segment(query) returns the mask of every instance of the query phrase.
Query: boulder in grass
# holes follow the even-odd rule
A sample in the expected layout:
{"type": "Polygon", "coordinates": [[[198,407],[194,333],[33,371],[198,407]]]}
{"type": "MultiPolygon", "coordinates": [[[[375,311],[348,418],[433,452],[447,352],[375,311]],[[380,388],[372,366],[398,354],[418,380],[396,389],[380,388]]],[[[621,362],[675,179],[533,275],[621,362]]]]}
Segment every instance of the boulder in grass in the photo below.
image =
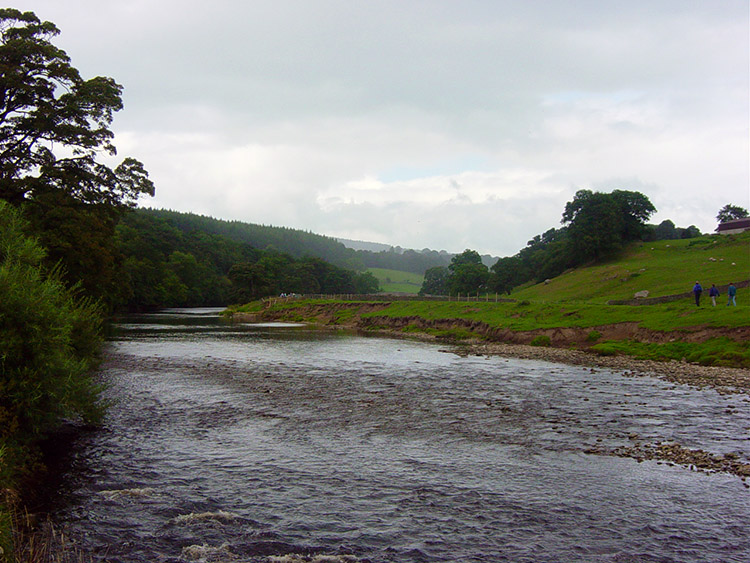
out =
{"type": "Polygon", "coordinates": [[[634,294],[634,298],[639,299],[643,298],[647,298],[649,294],[649,291],[647,290],[641,290],[643,291],[639,291],[634,294]]]}

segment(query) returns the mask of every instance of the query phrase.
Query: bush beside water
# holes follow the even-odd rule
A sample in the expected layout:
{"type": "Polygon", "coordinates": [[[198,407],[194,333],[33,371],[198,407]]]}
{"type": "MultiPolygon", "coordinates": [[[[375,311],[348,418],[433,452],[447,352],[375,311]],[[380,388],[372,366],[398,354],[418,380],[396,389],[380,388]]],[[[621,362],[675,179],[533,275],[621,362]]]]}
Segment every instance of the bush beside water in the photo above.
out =
{"type": "Polygon", "coordinates": [[[85,423],[96,423],[104,412],[98,400],[99,390],[91,376],[102,340],[102,311],[98,304],[77,296],[75,289],[68,289],[61,280],[61,270],[44,271],[41,264],[46,252],[36,241],[25,234],[27,228],[19,212],[0,200],[0,293],[3,297],[0,301],[0,492],[0,548],[6,555],[13,552],[12,513],[22,485],[39,466],[38,444],[66,419],[78,420],[85,423]]]}

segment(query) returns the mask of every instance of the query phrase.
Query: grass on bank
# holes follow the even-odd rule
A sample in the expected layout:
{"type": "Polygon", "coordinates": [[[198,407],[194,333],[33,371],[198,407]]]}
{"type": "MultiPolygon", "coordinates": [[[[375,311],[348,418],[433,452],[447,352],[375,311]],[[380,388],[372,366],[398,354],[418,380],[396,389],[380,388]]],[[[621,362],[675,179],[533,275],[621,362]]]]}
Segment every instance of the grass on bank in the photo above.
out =
{"type": "Polygon", "coordinates": [[[729,327],[750,326],[750,309],[745,305],[734,307],[718,306],[714,308],[709,306],[695,307],[691,300],[685,300],[664,304],[638,307],[605,305],[593,303],[569,302],[532,302],[525,300],[513,303],[423,301],[410,301],[392,302],[383,310],[375,312],[365,312],[362,316],[408,317],[413,316],[429,319],[462,319],[484,322],[491,326],[505,328],[515,331],[528,331],[537,329],[567,327],[592,328],[616,323],[635,322],[645,329],[667,331],[700,326],[719,327],[729,327]]]}
{"type": "Polygon", "coordinates": [[[646,343],[629,340],[619,341],[606,341],[592,346],[592,351],[602,355],[626,355],[641,359],[660,361],[677,360],[684,360],[688,362],[707,366],[750,367],[750,341],[738,342],[723,337],[710,339],[704,342],[696,343],[681,342],[653,343],[646,343]]]}
{"type": "MultiPolygon", "coordinates": [[[[697,308],[692,300],[687,298],[679,301],[645,306],[629,306],[579,302],[534,302],[526,300],[515,302],[499,302],[413,301],[392,301],[384,308],[374,312],[362,311],[361,316],[365,318],[375,316],[394,317],[420,317],[428,320],[451,319],[461,319],[484,322],[491,326],[505,328],[515,331],[528,331],[537,329],[567,327],[592,328],[616,323],[635,322],[645,329],[662,331],[681,330],[703,326],[714,328],[750,327],[750,306],[741,302],[737,307],[728,307],[722,302],[715,307],[710,306],[710,301],[697,308]]],[[[301,309],[313,305],[348,305],[364,302],[315,299],[303,300],[278,301],[272,307],[275,311],[301,309]]],[[[264,303],[257,301],[230,308],[235,312],[256,313],[264,309],[264,303]]],[[[354,315],[358,311],[349,309],[347,314],[354,315]]]]}

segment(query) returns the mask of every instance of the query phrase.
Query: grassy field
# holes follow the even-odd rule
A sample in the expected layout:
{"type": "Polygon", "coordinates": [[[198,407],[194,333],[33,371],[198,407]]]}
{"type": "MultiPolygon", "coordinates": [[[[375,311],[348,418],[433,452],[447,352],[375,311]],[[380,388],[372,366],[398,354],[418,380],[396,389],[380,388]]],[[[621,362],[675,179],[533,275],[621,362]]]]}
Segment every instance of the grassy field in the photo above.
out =
{"type": "Polygon", "coordinates": [[[417,294],[422,286],[424,277],[421,275],[402,271],[378,268],[369,268],[367,271],[373,274],[378,279],[382,291],[388,293],[402,293],[417,294]]]}
{"type": "Polygon", "coordinates": [[[375,313],[363,313],[363,318],[374,315],[389,317],[418,317],[430,320],[449,319],[461,319],[484,322],[491,326],[506,328],[515,331],[528,331],[543,328],[577,327],[585,328],[624,322],[636,322],[645,329],[664,331],[700,326],[715,328],[725,327],[733,328],[750,326],[750,307],[746,304],[735,307],[718,306],[714,308],[709,306],[697,307],[689,300],[657,305],[632,307],[580,302],[533,302],[524,300],[514,303],[423,301],[400,301],[390,303],[388,307],[375,313]]]}
{"type": "MultiPolygon", "coordinates": [[[[630,247],[623,256],[609,262],[573,270],[553,279],[547,284],[539,284],[513,291],[511,298],[550,301],[585,301],[593,303],[603,303],[615,299],[631,299],[637,291],[649,290],[649,297],[669,295],[691,291],[696,280],[700,281],[706,291],[713,283],[718,286],[750,279],[750,233],[734,236],[713,235],[693,239],[639,243],[630,247]]],[[[707,290],[703,296],[707,300],[707,290]]]]}

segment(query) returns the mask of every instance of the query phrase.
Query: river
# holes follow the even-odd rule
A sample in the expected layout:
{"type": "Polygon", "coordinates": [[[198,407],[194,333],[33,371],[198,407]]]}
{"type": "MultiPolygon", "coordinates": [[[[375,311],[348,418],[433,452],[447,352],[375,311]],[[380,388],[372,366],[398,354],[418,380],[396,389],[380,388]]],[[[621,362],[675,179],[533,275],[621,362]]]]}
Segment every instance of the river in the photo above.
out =
{"type": "Polygon", "coordinates": [[[750,457],[750,403],[745,395],[728,396],[647,377],[628,377],[617,371],[497,357],[464,356],[437,344],[316,330],[293,324],[229,325],[213,310],[174,311],[122,320],[109,344],[101,373],[111,405],[104,428],[79,435],[63,466],[62,481],[51,508],[51,519],[91,561],[378,562],[622,562],[750,561],[750,492],[736,475],[701,473],[679,465],[584,453],[589,449],[673,440],[686,447],[750,457]]]}

